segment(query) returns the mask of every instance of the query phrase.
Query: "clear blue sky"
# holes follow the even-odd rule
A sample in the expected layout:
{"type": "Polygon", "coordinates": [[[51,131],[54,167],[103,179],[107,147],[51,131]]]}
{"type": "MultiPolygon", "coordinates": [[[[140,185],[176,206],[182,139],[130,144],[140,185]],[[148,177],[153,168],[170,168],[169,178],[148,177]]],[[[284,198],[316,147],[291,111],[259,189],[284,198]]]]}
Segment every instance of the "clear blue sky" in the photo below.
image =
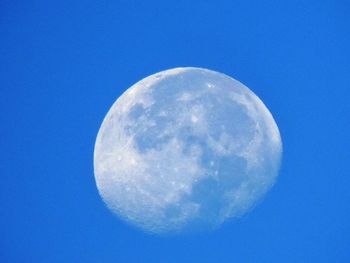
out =
{"type": "Polygon", "coordinates": [[[350,262],[350,134],[350,47],[350,3],[344,0],[286,1],[131,1],[30,1],[2,0],[0,4],[0,206],[0,262],[226,262],[350,262]],[[249,87],[262,99],[273,114],[279,126],[284,144],[283,163],[278,182],[262,203],[240,220],[226,224],[216,232],[194,236],[164,238],[148,235],[121,222],[106,209],[97,192],[93,172],[93,148],[98,129],[108,109],[126,88],[142,78],[158,71],[179,66],[199,66],[226,73],[239,80],[249,87]]]}

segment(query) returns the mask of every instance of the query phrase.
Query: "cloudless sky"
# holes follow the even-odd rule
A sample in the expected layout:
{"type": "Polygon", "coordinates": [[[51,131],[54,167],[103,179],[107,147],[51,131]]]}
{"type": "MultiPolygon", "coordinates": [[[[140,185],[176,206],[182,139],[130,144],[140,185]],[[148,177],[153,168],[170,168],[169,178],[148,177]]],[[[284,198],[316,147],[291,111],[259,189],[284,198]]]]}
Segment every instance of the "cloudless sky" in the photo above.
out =
{"type": "Polygon", "coordinates": [[[350,262],[350,105],[350,2],[345,0],[273,1],[197,1],[193,0],[161,1],[29,1],[1,0],[0,5],[0,240],[0,262],[232,262],[350,262]],[[162,237],[152,236],[123,223],[106,208],[97,192],[93,171],[93,152],[95,139],[102,120],[113,102],[131,85],[142,78],[159,71],[177,66],[199,66],[226,73],[244,83],[260,97],[271,111],[280,129],[284,146],[283,163],[277,183],[262,202],[250,213],[240,219],[223,225],[218,231],[194,236],[162,237]]]}

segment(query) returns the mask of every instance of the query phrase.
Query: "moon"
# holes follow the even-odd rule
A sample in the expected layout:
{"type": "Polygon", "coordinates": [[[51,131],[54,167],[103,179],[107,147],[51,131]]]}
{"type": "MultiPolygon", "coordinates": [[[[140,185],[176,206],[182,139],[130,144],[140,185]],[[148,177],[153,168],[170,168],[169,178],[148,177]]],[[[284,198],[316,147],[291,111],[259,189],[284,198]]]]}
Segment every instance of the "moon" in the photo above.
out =
{"type": "Polygon", "coordinates": [[[241,83],[225,74],[201,68],[187,67],[166,70],[147,77],[133,85],[118,98],[105,117],[97,135],[94,153],[94,171],[96,183],[99,193],[108,208],[121,219],[147,232],[158,234],[166,234],[205,231],[216,229],[226,221],[242,216],[252,209],[274,184],[278,175],[282,153],[282,144],[278,126],[264,103],[249,89],[241,83]]]}

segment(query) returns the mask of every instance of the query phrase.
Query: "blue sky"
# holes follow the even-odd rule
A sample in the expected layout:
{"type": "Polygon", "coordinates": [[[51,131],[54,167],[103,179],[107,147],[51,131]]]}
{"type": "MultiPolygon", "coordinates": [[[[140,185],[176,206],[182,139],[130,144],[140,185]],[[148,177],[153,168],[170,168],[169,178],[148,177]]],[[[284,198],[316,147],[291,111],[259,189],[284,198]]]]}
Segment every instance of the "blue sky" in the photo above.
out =
{"type": "Polygon", "coordinates": [[[0,2],[0,173],[2,181],[0,188],[0,262],[350,262],[350,180],[349,176],[350,118],[349,96],[350,68],[350,5],[346,0],[297,1],[131,1],[4,1],[0,2]],[[183,236],[167,238],[148,235],[121,222],[107,210],[97,192],[93,172],[93,151],[96,135],[104,116],[114,101],[131,85],[142,78],[158,71],[179,66],[199,66],[222,72],[239,80],[253,90],[264,102],[273,114],[280,129],[284,145],[283,163],[278,181],[262,203],[242,219],[226,224],[216,232],[194,236],[183,236]]]}

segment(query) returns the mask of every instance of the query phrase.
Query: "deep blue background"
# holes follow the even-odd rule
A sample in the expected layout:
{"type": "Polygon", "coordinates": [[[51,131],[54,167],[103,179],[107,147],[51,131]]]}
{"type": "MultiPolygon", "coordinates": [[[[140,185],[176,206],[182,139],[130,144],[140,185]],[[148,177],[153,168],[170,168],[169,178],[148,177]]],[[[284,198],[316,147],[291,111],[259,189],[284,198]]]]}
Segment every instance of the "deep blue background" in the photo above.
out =
{"type": "Polygon", "coordinates": [[[347,0],[283,1],[130,1],[27,1],[1,0],[0,5],[0,202],[0,262],[350,262],[350,138],[349,134],[350,124],[350,4],[347,0]],[[106,209],[97,192],[93,172],[93,148],[98,129],[108,109],[121,93],[138,80],[158,71],[178,66],[200,66],[226,73],[246,84],[262,99],[273,114],[280,128],[284,145],[283,164],[278,182],[262,203],[249,214],[237,221],[228,223],[216,232],[195,236],[164,238],[148,235],[121,222],[106,209]]]}

